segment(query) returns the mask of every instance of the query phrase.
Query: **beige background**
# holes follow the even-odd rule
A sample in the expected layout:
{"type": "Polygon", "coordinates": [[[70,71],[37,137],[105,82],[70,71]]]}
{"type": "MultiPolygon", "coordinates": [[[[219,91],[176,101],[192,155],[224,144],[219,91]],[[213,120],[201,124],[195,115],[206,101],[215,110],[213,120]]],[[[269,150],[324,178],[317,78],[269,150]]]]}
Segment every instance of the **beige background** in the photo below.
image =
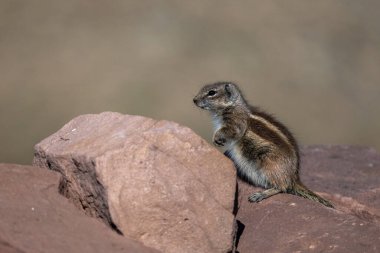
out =
{"type": "Polygon", "coordinates": [[[33,145],[57,130],[70,119],[80,114],[114,111],[176,121],[190,127],[207,139],[211,140],[211,126],[208,115],[193,106],[192,98],[203,84],[221,80],[232,80],[239,83],[249,101],[271,112],[290,127],[302,144],[322,143],[331,144],[356,144],[373,146],[380,150],[379,128],[380,66],[380,1],[361,0],[311,1],[300,0],[256,1],[155,1],[45,0],[0,0],[0,162],[30,163],[33,155],[33,145]]]}

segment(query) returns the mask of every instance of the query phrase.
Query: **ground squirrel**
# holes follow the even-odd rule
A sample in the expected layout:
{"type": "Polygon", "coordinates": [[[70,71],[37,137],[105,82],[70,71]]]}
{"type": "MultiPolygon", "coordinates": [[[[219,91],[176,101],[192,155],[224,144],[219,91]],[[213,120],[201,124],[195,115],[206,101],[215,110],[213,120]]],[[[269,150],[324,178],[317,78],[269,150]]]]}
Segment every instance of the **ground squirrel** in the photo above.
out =
{"type": "Polygon", "coordinates": [[[239,176],[254,185],[262,187],[266,190],[260,192],[254,193],[247,198],[251,202],[257,202],[279,193],[288,193],[296,195],[319,202],[328,207],[334,207],[331,203],[316,194],[303,185],[300,180],[299,173],[299,150],[295,139],[287,128],[272,116],[262,111],[258,108],[249,105],[244,98],[240,90],[236,84],[229,82],[220,82],[204,86],[193,100],[197,106],[210,112],[213,119],[215,131],[213,137],[213,141],[216,146],[222,146],[226,149],[225,153],[235,164],[239,176]]]}

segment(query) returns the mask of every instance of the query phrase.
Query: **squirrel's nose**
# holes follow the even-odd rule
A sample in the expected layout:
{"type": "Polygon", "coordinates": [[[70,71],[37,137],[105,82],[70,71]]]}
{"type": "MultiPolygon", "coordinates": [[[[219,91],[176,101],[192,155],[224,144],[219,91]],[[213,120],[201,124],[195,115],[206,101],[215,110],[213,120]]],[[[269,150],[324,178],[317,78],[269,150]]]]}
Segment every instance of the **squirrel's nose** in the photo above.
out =
{"type": "Polygon", "coordinates": [[[198,100],[196,98],[195,97],[193,100],[193,101],[196,105],[198,100]]]}

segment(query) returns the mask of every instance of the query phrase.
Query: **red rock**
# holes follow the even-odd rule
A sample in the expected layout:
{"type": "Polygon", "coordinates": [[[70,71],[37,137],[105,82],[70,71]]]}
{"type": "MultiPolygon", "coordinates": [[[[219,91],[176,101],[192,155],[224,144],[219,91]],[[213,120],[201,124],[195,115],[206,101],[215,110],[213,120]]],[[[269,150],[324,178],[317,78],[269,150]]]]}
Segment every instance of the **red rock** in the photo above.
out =
{"type": "Polygon", "coordinates": [[[232,213],[236,186],[236,175],[232,163],[219,152],[199,137],[190,129],[168,121],[158,121],[138,116],[131,116],[114,113],[104,113],[96,115],[83,115],[72,120],[56,133],[36,145],[34,165],[59,171],[63,176],[61,183],[61,191],[88,214],[100,218],[126,235],[165,252],[199,252],[227,252],[231,250],[234,231],[234,217],[232,213]]]}
{"type": "Polygon", "coordinates": [[[109,252],[153,253],[158,251],[148,248],[128,238],[118,235],[102,223],[85,215],[57,192],[60,174],[44,169],[28,166],[5,164],[0,164],[0,253],[36,253],[44,252],[55,253],[68,252],[79,253],[96,252],[100,253],[109,252]]]}
{"type": "Polygon", "coordinates": [[[303,159],[302,163],[305,173],[303,181],[317,191],[323,193],[326,197],[331,199],[337,204],[340,209],[348,208],[354,213],[360,215],[361,211],[367,212],[371,215],[380,217],[380,198],[378,197],[380,193],[380,155],[375,149],[355,146],[319,146],[315,145],[302,150],[303,159]]]}
{"type": "Polygon", "coordinates": [[[380,187],[380,155],[373,149],[343,146],[310,146],[302,150],[301,178],[307,186],[335,203],[336,209],[327,208],[318,203],[288,194],[279,194],[257,204],[251,204],[246,200],[253,191],[262,189],[252,187],[239,181],[239,199],[240,207],[236,218],[240,223],[240,236],[237,249],[240,253],[265,252],[380,252],[380,223],[378,194],[380,187]]]}
{"type": "Polygon", "coordinates": [[[0,239],[0,252],[3,253],[23,253],[22,251],[9,244],[9,243],[0,239]]]}

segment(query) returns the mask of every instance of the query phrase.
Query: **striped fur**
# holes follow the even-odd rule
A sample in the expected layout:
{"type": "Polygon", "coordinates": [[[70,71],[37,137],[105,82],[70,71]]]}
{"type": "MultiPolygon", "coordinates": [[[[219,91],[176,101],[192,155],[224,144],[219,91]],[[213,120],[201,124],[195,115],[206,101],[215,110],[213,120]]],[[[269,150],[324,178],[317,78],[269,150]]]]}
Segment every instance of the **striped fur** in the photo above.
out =
{"type": "Polygon", "coordinates": [[[229,82],[218,82],[203,87],[193,101],[197,106],[210,112],[213,120],[215,132],[213,138],[214,144],[225,148],[227,156],[234,161],[239,176],[250,183],[268,189],[260,193],[254,193],[249,197],[249,201],[254,202],[258,202],[280,192],[289,193],[307,198],[321,203],[328,207],[332,207],[331,203],[317,195],[305,187],[301,182],[299,176],[299,152],[297,142],[289,130],[272,116],[260,110],[259,108],[251,106],[247,103],[237,85],[229,82]]]}

